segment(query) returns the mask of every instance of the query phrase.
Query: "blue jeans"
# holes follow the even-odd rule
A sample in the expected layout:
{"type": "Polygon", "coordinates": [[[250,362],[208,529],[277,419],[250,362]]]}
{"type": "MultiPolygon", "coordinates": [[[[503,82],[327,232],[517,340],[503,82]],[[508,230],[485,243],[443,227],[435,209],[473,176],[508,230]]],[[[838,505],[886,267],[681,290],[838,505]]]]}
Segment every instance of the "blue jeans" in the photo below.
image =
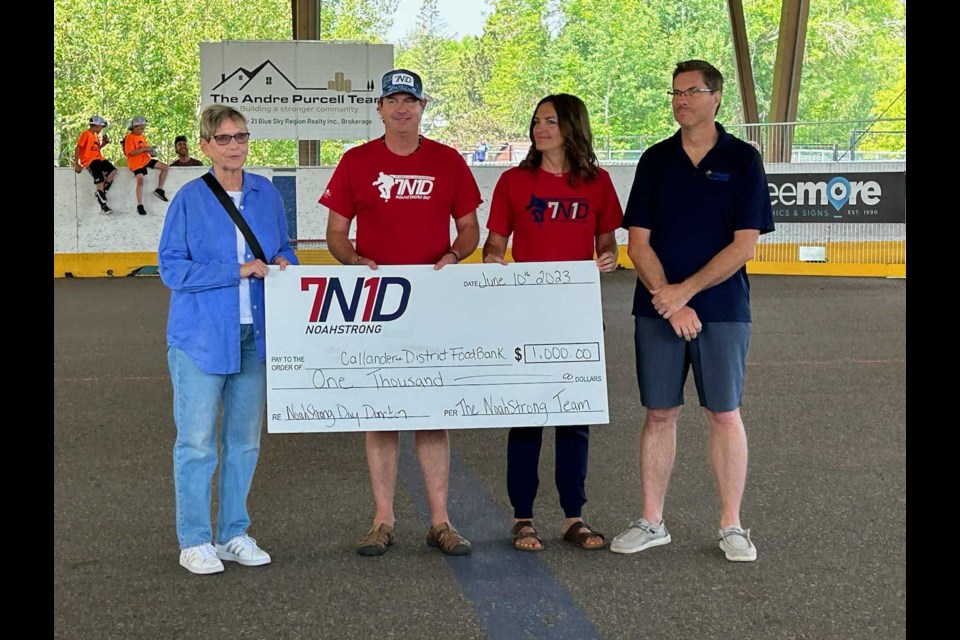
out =
{"type": "Polygon", "coordinates": [[[221,406],[223,410],[219,447],[220,451],[219,502],[217,543],[224,543],[234,537],[245,533],[250,523],[246,502],[259,455],[261,429],[265,410],[266,392],[266,364],[258,359],[252,325],[241,325],[241,371],[227,375],[208,374],[200,370],[187,353],[175,347],[169,347],[167,354],[174,395],[174,418],[178,434],[173,451],[177,535],[181,549],[213,541],[210,512],[212,477],[218,461],[217,421],[221,406]]]}

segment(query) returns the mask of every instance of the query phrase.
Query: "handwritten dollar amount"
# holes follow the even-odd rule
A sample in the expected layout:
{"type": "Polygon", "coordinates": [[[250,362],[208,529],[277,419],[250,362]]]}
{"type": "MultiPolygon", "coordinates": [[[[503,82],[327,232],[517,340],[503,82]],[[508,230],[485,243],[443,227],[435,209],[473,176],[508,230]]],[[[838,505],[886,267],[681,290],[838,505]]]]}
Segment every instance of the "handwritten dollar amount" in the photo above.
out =
{"type": "Polygon", "coordinates": [[[514,351],[514,358],[517,363],[524,362],[530,364],[556,362],[600,362],[600,344],[596,342],[586,343],[538,344],[528,344],[521,347],[516,347],[514,351]]]}

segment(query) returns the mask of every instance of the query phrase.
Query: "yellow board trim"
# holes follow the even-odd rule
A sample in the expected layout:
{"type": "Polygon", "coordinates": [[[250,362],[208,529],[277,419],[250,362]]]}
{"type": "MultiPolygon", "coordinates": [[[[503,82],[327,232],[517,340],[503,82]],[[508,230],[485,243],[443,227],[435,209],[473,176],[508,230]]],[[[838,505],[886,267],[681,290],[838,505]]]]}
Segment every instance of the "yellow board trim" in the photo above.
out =
{"type": "MultiPolygon", "coordinates": [[[[786,250],[775,245],[757,245],[757,259],[747,262],[748,274],[823,276],[884,277],[906,278],[905,242],[826,243],[828,262],[818,263],[775,261],[769,259],[786,251],[796,256],[799,245],[790,245],[786,250]],[[901,261],[887,262],[879,258],[892,255],[904,256],[901,261]],[[856,248],[841,246],[851,244],[862,245],[856,248]]],[[[115,277],[135,275],[155,277],[158,261],[156,252],[125,252],[121,253],[54,253],[54,277],[115,277]]],[[[295,251],[302,265],[334,265],[339,264],[326,249],[303,249],[295,251]]],[[[634,269],[625,246],[619,246],[618,265],[626,269],[634,269]]],[[[461,261],[464,263],[480,263],[483,255],[479,249],[461,261]]],[[[511,260],[512,254],[508,248],[506,259],[511,260]]]]}
{"type": "Polygon", "coordinates": [[[134,275],[142,271],[149,272],[142,275],[156,275],[156,267],[158,262],[156,252],[125,252],[121,253],[84,253],[54,254],[54,278],[71,277],[114,277],[134,275]]]}

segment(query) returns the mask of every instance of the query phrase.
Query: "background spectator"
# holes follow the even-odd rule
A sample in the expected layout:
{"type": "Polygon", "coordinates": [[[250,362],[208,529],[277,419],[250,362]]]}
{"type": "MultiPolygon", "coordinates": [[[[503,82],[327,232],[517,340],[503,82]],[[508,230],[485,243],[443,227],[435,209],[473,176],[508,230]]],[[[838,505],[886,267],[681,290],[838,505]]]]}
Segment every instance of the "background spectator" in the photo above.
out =
{"type": "Polygon", "coordinates": [[[175,151],[178,159],[170,163],[169,166],[173,167],[202,166],[202,162],[199,160],[190,156],[186,136],[182,135],[178,135],[175,139],[175,151]]]}

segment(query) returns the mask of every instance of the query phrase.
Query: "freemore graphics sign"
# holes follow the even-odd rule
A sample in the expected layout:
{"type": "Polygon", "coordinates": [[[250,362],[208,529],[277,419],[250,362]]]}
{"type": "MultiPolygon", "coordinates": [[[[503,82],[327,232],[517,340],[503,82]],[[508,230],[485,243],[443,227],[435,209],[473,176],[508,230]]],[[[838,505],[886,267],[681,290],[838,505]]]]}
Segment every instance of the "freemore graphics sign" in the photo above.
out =
{"type": "Polygon", "coordinates": [[[337,139],[344,140],[368,139],[383,133],[376,109],[382,75],[393,67],[393,45],[326,43],[315,41],[225,41],[200,44],[202,106],[217,103],[230,105],[245,114],[252,136],[261,139],[311,140],[337,139]]]}
{"type": "Polygon", "coordinates": [[[905,223],[906,172],[880,172],[870,173],[767,174],[768,188],[775,222],[905,223]]]}

